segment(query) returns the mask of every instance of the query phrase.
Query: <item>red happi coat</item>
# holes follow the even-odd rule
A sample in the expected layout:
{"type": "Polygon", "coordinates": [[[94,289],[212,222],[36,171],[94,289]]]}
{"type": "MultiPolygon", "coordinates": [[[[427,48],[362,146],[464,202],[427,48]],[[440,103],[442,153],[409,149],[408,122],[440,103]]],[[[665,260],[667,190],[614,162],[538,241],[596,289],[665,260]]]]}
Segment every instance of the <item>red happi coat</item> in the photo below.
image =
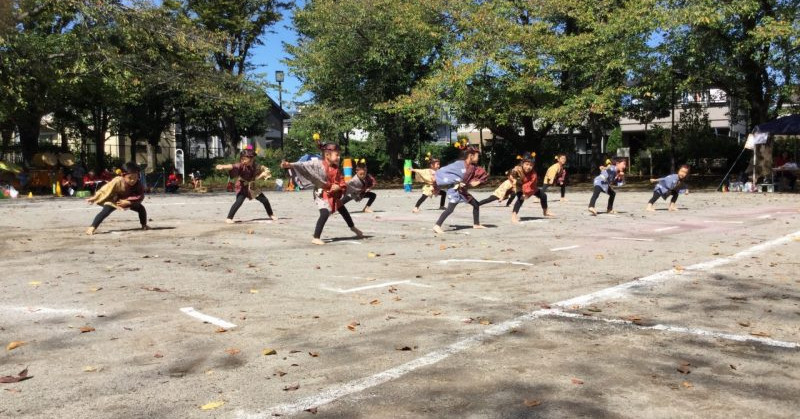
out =
{"type": "Polygon", "coordinates": [[[528,198],[533,195],[538,191],[538,176],[534,168],[530,173],[526,174],[523,172],[520,180],[522,184],[522,192],[525,198],[528,198]]]}
{"type": "Polygon", "coordinates": [[[332,165],[328,163],[328,161],[323,159],[322,164],[324,168],[327,180],[327,183],[321,188],[322,192],[321,199],[327,201],[330,207],[331,213],[336,212],[342,205],[341,200],[346,190],[347,185],[341,172],[338,165],[332,165]],[[333,185],[338,185],[340,189],[336,192],[332,192],[331,189],[333,185]]]}

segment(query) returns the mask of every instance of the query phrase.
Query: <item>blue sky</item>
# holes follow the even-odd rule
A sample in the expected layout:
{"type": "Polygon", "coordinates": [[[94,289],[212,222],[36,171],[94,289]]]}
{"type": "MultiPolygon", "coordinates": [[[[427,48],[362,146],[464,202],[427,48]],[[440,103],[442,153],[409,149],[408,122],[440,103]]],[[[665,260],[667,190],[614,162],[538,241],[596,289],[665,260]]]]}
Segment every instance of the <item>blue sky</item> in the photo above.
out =
{"type": "MultiPolygon", "coordinates": [[[[285,74],[285,80],[283,84],[283,100],[286,111],[295,109],[289,102],[308,100],[310,95],[297,96],[301,87],[301,82],[289,72],[287,67],[282,61],[288,57],[284,47],[284,43],[296,44],[297,36],[292,24],[292,10],[283,12],[283,19],[271,28],[270,32],[261,37],[264,44],[253,49],[251,63],[257,67],[252,72],[257,73],[262,73],[266,75],[266,79],[271,83],[275,83],[275,70],[283,70],[285,74]]],[[[277,88],[268,90],[269,95],[277,102],[278,98],[277,88]]],[[[305,0],[296,0],[297,7],[301,7],[305,4],[305,0]]]]}

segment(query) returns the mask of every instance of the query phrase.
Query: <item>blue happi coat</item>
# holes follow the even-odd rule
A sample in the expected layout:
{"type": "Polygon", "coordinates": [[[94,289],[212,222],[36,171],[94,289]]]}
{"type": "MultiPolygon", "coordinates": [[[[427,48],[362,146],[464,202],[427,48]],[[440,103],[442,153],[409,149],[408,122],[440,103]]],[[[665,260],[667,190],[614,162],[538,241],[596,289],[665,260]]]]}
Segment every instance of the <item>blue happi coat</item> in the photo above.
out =
{"type": "Polygon", "coordinates": [[[665,200],[672,192],[677,191],[681,184],[681,180],[679,178],[677,174],[673,174],[659,179],[653,191],[657,193],[665,200]]]}
{"type": "Polygon", "coordinates": [[[467,167],[464,160],[459,160],[437,170],[435,175],[436,183],[439,188],[447,188],[447,198],[450,203],[458,203],[467,202],[473,198],[467,191],[470,182],[476,180],[485,181],[487,176],[485,172],[480,168],[476,166],[467,167]]]}
{"type": "Polygon", "coordinates": [[[594,180],[594,186],[599,186],[607,194],[610,183],[614,182],[618,174],[618,171],[616,165],[611,164],[603,170],[601,172],[594,180]]]}

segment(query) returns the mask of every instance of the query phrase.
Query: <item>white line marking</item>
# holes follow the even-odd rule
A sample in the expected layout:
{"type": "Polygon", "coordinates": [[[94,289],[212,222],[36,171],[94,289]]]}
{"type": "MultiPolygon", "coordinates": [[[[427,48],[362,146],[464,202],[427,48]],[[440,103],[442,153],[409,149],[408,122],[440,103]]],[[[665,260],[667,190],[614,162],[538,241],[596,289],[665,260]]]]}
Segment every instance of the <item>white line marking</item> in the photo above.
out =
{"type": "Polygon", "coordinates": [[[335,241],[332,239],[328,239],[324,241],[327,243],[342,243],[353,244],[362,245],[362,243],[355,241],[345,240],[341,240],[335,241]]]}
{"type": "Polygon", "coordinates": [[[519,224],[536,223],[543,223],[549,221],[545,219],[534,219],[536,220],[532,220],[520,221],[519,224]]]}
{"type": "Polygon", "coordinates": [[[644,238],[638,238],[618,237],[609,237],[612,239],[622,240],[639,241],[651,242],[655,240],[654,239],[644,238]]]}
{"type": "Polygon", "coordinates": [[[758,217],[755,218],[760,219],[767,219],[772,217],[772,215],[770,214],[766,214],[758,217]]]}
{"type": "Polygon", "coordinates": [[[449,259],[447,260],[440,260],[439,263],[441,264],[456,263],[478,263],[501,264],[523,265],[526,266],[533,266],[533,264],[524,262],[508,261],[485,260],[475,259],[449,259]]]}
{"type": "Polygon", "coordinates": [[[399,281],[394,281],[377,284],[370,285],[348,289],[334,288],[326,287],[324,286],[320,287],[325,290],[340,293],[349,293],[362,291],[370,289],[380,288],[394,285],[405,284],[414,286],[430,288],[431,286],[414,282],[410,280],[403,280],[399,281]]]}
{"type": "Polygon", "coordinates": [[[704,223],[714,223],[733,224],[742,224],[745,222],[743,221],[734,221],[716,220],[704,220],[704,223]]]}
{"type": "MultiPolygon", "coordinates": [[[[435,364],[451,356],[472,348],[489,339],[505,334],[518,327],[523,323],[548,315],[554,309],[543,309],[527,313],[488,328],[475,335],[466,338],[401,365],[364,378],[353,380],[324,390],[319,394],[300,399],[293,403],[285,403],[268,408],[261,412],[249,413],[240,410],[236,412],[236,417],[253,419],[271,417],[275,414],[296,414],[310,408],[322,406],[349,395],[357,393],[401,377],[420,368],[435,364]]],[[[635,287],[661,282],[679,276],[673,268],[633,281],[553,304],[554,306],[565,307],[584,304],[601,299],[623,296],[623,292],[635,287]]],[[[788,243],[800,236],[799,231],[755,246],[726,258],[722,258],[693,265],[684,269],[698,271],[714,268],[759,253],[776,246],[788,243]]]]}
{"type": "Polygon", "coordinates": [[[64,315],[74,315],[78,314],[85,315],[93,315],[95,314],[84,310],[74,309],[65,309],[29,306],[24,307],[20,306],[0,306],[0,311],[20,312],[35,315],[49,315],[53,316],[64,315]]]}
{"type": "Polygon", "coordinates": [[[717,338],[742,342],[752,341],[766,345],[787,348],[799,348],[800,344],[793,342],[781,341],[768,338],[745,335],[738,335],[695,328],[691,328],[658,324],[654,325],[637,325],[631,321],[620,319],[612,319],[590,316],[585,316],[579,313],[566,312],[559,310],[554,310],[549,315],[560,317],[597,321],[613,324],[636,326],[638,328],[696,335],[706,337],[717,338]]]}
{"type": "Polygon", "coordinates": [[[548,249],[551,251],[558,251],[575,249],[580,247],[580,245],[570,245],[572,246],[560,247],[548,249]]]}
{"type": "Polygon", "coordinates": [[[185,307],[180,309],[180,311],[190,316],[220,327],[228,329],[236,327],[236,325],[228,322],[221,319],[217,318],[201,313],[197,311],[192,307],[185,307]]]}
{"type": "Polygon", "coordinates": [[[660,228],[653,230],[656,232],[661,232],[676,229],[680,227],[678,226],[669,226],[671,227],[666,227],[660,228]]]}

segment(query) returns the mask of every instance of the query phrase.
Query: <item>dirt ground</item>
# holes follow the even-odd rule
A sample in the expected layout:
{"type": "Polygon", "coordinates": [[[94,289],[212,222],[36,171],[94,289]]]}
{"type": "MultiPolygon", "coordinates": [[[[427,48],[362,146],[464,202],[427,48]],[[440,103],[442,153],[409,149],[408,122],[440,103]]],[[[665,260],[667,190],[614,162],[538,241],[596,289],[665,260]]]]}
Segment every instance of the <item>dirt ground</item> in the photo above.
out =
{"type": "MultiPolygon", "coordinates": [[[[470,206],[461,205],[445,224],[446,234],[436,237],[430,229],[441,212],[429,199],[419,215],[410,211],[420,192],[380,191],[372,214],[356,212],[363,203],[347,204],[367,238],[357,241],[338,215],[330,218],[322,237],[331,240],[325,247],[310,244],[317,213],[309,192],[267,193],[279,220],[269,221],[258,202],[245,202],[232,226],[223,222],[234,196],[227,194],[149,196],[145,203],[153,230],[140,232],[135,212],[114,212],[91,238],[82,233],[100,208],[74,199],[0,200],[2,278],[0,284],[0,343],[25,342],[14,349],[0,349],[0,376],[15,375],[27,367],[30,380],[0,384],[0,417],[61,418],[263,418],[276,416],[353,418],[702,417],[796,418],[800,409],[800,202],[798,195],[697,192],[680,196],[678,212],[667,212],[662,200],[653,214],[642,211],[650,194],[619,188],[615,215],[587,215],[588,192],[568,192],[566,203],[550,195],[553,219],[542,219],[539,204],[528,201],[522,209],[523,224],[511,225],[509,208],[493,203],[481,208],[482,231],[472,229],[470,206]]],[[[606,196],[601,196],[597,208],[605,208],[606,196]]]]}

